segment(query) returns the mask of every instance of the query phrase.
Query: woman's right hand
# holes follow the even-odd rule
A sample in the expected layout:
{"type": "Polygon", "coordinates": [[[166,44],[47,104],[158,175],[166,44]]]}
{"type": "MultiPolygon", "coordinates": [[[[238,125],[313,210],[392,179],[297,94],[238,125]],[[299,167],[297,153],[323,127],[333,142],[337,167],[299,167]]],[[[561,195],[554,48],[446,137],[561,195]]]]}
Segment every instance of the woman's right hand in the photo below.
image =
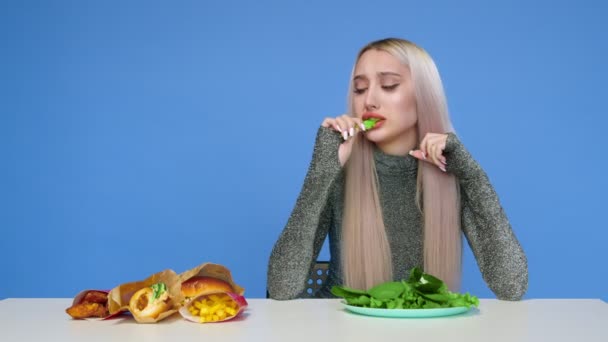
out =
{"type": "Polygon", "coordinates": [[[365,131],[365,127],[360,119],[345,114],[335,118],[325,118],[322,123],[323,127],[331,128],[335,131],[340,133],[344,141],[339,147],[338,155],[341,166],[345,165],[349,158],[352,150],[353,143],[358,132],[365,131]]]}

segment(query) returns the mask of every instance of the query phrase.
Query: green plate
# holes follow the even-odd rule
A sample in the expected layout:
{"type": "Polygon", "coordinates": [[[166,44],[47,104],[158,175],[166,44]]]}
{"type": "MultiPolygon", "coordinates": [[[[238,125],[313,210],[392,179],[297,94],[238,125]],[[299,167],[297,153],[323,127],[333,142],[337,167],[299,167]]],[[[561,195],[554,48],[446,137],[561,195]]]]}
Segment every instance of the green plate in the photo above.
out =
{"type": "Polygon", "coordinates": [[[401,318],[422,318],[439,317],[450,316],[460,314],[468,311],[470,309],[466,307],[434,308],[435,309],[392,309],[370,308],[361,307],[349,305],[342,303],[345,307],[346,310],[363,315],[380,317],[401,318]]]}

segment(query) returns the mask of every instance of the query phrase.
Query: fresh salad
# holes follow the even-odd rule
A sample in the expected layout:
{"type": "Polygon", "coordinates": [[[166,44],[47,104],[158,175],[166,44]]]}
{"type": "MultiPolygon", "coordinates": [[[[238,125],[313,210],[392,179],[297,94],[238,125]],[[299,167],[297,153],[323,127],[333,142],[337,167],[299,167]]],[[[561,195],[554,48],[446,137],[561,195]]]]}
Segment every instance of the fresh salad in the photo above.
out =
{"type": "Polygon", "coordinates": [[[331,291],[335,296],[344,298],[348,305],[371,308],[396,309],[425,309],[455,307],[465,307],[469,308],[473,306],[478,307],[479,303],[479,299],[475,296],[470,295],[469,293],[463,294],[450,292],[443,281],[429,274],[422,272],[418,267],[411,269],[409,279],[400,281],[393,281],[380,284],[366,291],[340,286],[334,286],[331,291]]]}

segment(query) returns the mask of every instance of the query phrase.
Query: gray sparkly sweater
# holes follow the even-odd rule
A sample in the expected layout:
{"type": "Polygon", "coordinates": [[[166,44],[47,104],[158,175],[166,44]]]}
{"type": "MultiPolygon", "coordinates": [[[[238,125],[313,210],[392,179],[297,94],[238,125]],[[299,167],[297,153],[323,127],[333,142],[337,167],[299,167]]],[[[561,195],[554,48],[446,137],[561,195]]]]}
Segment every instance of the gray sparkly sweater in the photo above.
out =
{"type": "MultiPolygon", "coordinates": [[[[340,135],[328,128],[321,127],[318,132],[311,163],[295,207],[270,256],[267,283],[270,298],[282,300],[296,298],[302,294],[310,272],[315,263],[325,238],[329,235],[330,259],[328,280],[314,296],[318,297],[332,297],[331,286],[343,284],[340,259],[340,237],[342,221],[344,174],[338,158],[338,149],[342,141],[340,135]]],[[[497,297],[504,300],[520,300],[527,290],[528,280],[527,259],[511,228],[497,196],[485,173],[453,133],[449,133],[444,154],[447,161],[447,171],[455,174],[460,184],[461,194],[461,227],[475,257],[484,280],[497,297]]],[[[379,182],[379,191],[384,220],[392,254],[394,280],[406,279],[408,271],[414,266],[423,267],[422,216],[415,202],[418,161],[412,156],[403,157],[387,155],[375,147],[374,156],[379,182]]]]}

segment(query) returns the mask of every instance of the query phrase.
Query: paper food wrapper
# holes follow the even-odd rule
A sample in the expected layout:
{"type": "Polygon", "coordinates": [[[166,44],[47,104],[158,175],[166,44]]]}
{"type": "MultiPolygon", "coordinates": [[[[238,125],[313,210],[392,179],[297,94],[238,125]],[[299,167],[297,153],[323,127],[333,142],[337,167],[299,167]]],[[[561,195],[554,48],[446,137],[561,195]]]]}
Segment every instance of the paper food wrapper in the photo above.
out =
{"type": "Polygon", "coordinates": [[[181,284],[179,276],[172,270],[169,269],[155,274],[142,281],[131,282],[120,285],[110,291],[108,297],[108,308],[111,315],[123,311],[131,311],[129,308],[129,302],[134,293],[143,288],[152,286],[153,284],[161,282],[165,283],[169,295],[171,299],[171,306],[169,310],[162,313],[155,318],[149,317],[140,317],[132,312],[133,316],[138,323],[154,323],[163,320],[178,311],[180,304],[184,300],[181,291],[181,284]]]}
{"type": "MultiPolygon", "coordinates": [[[[105,293],[106,295],[110,292],[108,290],[90,289],[85,289],[87,290],[83,290],[77,294],[74,298],[72,303],[72,307],[79,304],[83,303],[84,300],[86,295],[91,292],[98,292],[105,293]]],[[[108,316],[104,317],[91,317],[81,318],[86,320],[97,321],[109,319],[121,314],[121,312],[117,312],[114,314],[109,314],[108,316]]],[[[106,306],[107,308],[108,304],[106,301],[106,306]]],[[[79,319],[77,318],[72,318],[75,319],[79,319]]]]}
{"type": "Polygon", "coordinates": [[[188,280],[193,277],[198,276],[206,276],[216,278],[224,281],[230,284],[234,290],[237,295],[242,296],[244,293],[245,289],[235,283],[232,277],[230,270],[224,266],[219,264],[209,263],[204,263],[194,268],[184,272],[179,275],[180,284],[188,280]]]}

